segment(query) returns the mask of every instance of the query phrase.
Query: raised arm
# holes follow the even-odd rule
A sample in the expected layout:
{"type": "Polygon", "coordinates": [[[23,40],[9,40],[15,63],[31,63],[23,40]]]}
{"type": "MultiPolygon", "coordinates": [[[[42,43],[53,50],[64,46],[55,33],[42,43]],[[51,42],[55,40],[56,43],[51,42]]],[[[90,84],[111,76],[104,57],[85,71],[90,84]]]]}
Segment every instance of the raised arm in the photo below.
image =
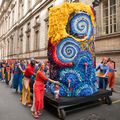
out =
{"type": "Polygon", "coordinates": [[[97,72],[100,68],[100,63],[96,69],[97,72]]]}

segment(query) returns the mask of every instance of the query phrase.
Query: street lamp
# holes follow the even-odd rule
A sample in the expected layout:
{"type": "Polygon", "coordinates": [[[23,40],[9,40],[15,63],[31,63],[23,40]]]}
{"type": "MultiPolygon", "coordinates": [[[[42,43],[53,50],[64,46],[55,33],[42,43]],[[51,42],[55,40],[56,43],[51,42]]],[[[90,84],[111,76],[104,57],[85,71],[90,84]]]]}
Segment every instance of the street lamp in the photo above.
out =
{"type": "Polygon", "coordinates": [[[100,6],[99,5],[101,1],[102,0],[95,0],[92,2],[93,6],[94,7],[100,6]]]}

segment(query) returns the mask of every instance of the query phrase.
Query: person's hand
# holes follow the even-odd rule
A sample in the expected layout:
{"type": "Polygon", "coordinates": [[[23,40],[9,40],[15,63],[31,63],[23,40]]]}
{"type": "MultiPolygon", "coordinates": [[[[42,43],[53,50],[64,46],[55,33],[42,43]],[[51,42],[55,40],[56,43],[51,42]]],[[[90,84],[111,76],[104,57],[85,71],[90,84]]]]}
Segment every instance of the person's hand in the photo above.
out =
{"type": "Polygon", "coordinates": [[[105,75],[101,76],[105,78],[107,76],[105,75]]]}
{"type": "Polygon", "coordinates": [[[35,72],[33,75],[34,76],[36,76],[35,72]]]}
{"type": "Polygon", "coordinates": [[[54,83],[59,85],[60,83],[58,81],[54,81],[56,82],[54,83]]]}

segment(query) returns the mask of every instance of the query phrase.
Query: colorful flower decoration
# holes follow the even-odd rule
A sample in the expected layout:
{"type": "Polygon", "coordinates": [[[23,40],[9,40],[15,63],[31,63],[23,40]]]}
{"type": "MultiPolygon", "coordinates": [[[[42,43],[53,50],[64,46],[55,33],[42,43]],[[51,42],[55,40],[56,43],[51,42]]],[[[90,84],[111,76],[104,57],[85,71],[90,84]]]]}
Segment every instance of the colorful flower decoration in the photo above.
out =
{"type": "MultiPolygon", "coordinates": [[[[50,76],[51,78],[59,81],[60,82],[59,93],[60,96],[88,96],[98,91],[96,85],[96,80],[94,62],[95,55],[94,48],[94,36],[95,18],[94,9],[89,6],[82,3],[65,3],[61,5],[50,9],[49,18],[49,30],[48,35],[49,39],[48,50],[48,57],[51,65],[50,72],[50,76]]],[[[54,84],[50,84],[51,93],[53,93],[54,95],[55,88],[54,84]]]]}

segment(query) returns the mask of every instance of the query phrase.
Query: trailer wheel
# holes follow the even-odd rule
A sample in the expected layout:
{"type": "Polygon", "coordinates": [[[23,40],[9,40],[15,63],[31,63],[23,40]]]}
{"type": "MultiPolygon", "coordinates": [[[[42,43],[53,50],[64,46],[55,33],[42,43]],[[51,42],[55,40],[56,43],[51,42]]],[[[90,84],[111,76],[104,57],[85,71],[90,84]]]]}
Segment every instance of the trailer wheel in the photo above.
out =
{"type": "Polygon", "coordinates": [[[105,103],[109,105],[113,104],[112,103],[112,101],[110,97],[108,96],[106,96],[105,99],[105,103]]]}
{"type": "Polygon", "coordinates": [[[60,109],[60,116],[62,120],[65,120],[66,114],[67,113],[63,110],[65,109],[60,109]]]}

